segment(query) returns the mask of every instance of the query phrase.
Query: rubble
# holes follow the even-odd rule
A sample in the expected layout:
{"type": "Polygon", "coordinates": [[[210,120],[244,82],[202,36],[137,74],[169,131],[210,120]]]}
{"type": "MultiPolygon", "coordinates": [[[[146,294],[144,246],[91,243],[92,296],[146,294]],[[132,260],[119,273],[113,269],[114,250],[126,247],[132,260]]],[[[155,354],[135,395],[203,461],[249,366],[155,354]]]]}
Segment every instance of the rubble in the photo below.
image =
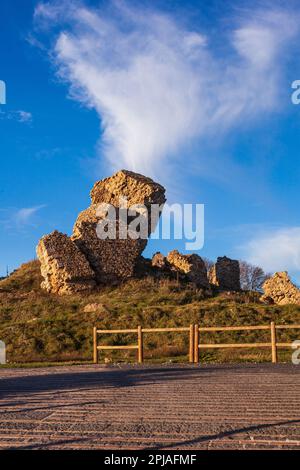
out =
{"type": "Polygon", "coordinates": [[[207,270],[204,262],[201,257],[196,254],[190,254],[184,255],[178,252],[178,250],[172,250],[168,255],[166,259],[170,266],[172,270],[181,274],[188,280],[194,283],[198,286],[206,289],[210,288],[207,275],[207,270]]]}
{"type": "Polygon", "coordinates": [[[271,302],[281,305],[292,304],[300,304],[300,290],[292,282],[287,272],[286,271],[282,272],[277,272],[270,278],[265,282],[263,286],[264,294],[261,298],[262,301],[270,303],[271,302]]]}
{"type": "Polygon", "coordinates": [[[158,252],[154,254],[152,258],[152,266],[158,268],[162,269],[166,268],[167,264],[166,263],[166,258],[162,253],[158,252]]]}
{"type": "Polygon", "coordinates": [[[149,178],[126,170],[121,170],[112,176],[96,183],[91,192],[92,205],[80,213],[75,223],[72,236],[69,238],[64,234],[56,235],[51,234],[42,238],[36,251],[41,263],[41,273],[45,279],[41,286],[50,292],[62,294],[93,288],[96,284],[111,284],[133,276],[141,255],[147,244],[147,238],[155,228],[163,206],[165,202],[165,189],[160,185],[149,178]],[[116,218],[110,226],[115,232],[115,238],[99,237],[99,224],[106,221],[108,203],[115,212],[116,218]],[[130,229],[132,224],[137,219],[144,223],[145,233],[144,238],[134,237],[135,231],[130,229]],[[120,217],[121,210],[126,211],[126,225],[129,235],[124,238],[120,231],[124,229],[124,223],[120,217]],[[153,204],[158,206],[155,219],[151,219],[152,214],[150,210],[153,204]],[[127,211],[133,206],[137,213],[127,211]]]}

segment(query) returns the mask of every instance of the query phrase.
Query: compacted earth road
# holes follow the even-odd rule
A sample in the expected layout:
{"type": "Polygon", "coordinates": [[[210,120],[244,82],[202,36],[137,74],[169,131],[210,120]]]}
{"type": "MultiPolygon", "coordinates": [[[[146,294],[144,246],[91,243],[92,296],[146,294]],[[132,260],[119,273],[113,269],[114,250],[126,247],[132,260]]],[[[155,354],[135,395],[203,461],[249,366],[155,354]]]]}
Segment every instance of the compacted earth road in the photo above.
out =
{"type": "Polygon", "coordinates": [[[207,449],[300,449],[300,366],[263,364],[259,365],[202,365],[124,366],[120,367],[88,366],[56,367],[36,369],[0,369],[0,449],[172,449],[176,450],[207,449]]]}

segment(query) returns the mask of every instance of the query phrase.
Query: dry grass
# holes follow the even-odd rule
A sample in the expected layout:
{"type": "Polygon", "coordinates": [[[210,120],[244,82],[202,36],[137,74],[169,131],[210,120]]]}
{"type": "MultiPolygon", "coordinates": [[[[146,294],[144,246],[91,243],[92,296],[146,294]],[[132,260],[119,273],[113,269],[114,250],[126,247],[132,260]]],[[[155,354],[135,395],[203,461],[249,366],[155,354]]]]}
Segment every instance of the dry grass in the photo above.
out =
{"type": "MultiPolygon", "coordinates": [[[[140,324],[146,327],[166,327],[187,326],[191,323],[198,323],[204,326],[228,325],[267,324],[272,320],[278,323],[300,323],[300,306],[266,306],[258,302],[258,295],[254,293],[226,294],[204,299],[202,291],[189,284],[178,284],[171,280],[156,280],[152,278],[133,279],[117,287],[106,287],[91,295],[58,297],[40,290],[41,277],[37,260],[23,265],[7,279],[0,282],[0,336],[7,344],[8,361],[13,362],[42,361],[70,361],[89,360],[92,356],[92,328],[95,324],[102,329],[134,327],[140,324]],[[95,302],[100,305],[98,311],[90,313],[84,312],[84,306],[95,302]]],[[[188,349],[188,334],[150,334],[145,336],[145,345],[146,357],[150,360],[182,360],[188,349]]],[[[262,361],[270,359],[270,351],[242,350],[201,351],[200,357],[203,362],[262,361]]],[[[222,333],[212,336],[208,334],[202,335],[202,341],[245,341],[265,340],[265,332],[255,332],[243,333],[222,333]]],[[[112,360],[134,360],[134,354],[126,352],[105,354],[112,360]]],[[[102,340],[106,343],[125,341],[135,341],[135,337],[116,335],[102,340]]],[[[281,339],[285,342],[295,338],[295,332],[280,332],[281,339]]],[[[281,360],[290,360],[291,351],[280,352],[281,360]]]]}

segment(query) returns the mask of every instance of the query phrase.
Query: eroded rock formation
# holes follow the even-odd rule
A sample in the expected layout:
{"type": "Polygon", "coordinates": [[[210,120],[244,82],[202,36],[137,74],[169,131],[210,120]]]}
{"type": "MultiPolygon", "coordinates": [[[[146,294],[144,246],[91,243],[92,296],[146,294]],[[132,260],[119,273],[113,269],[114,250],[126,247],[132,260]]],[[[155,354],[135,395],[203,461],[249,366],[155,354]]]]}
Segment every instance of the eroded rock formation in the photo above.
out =
{"type": "Polygon", "coordinates": [[[148,178],[132,172],[122,170],[111,177],[98,182],[94,186],[91,192],[92,205],[80,213],[75,223],[71,239],[57,231],[42,238],[37,248],[37,253],[41,263],[41,270],[44,280],[42,287],[51,292],[62,294],[91,289],[97,284],[113,283],[132,276],[141,254],[147,243],[147,238],[155,227],[165,200],[165,188],[148,178]],[[102,223],[106,225],[108,210],[113,210],[116,216],[110,223],[108,227],[109,232],[113,231],[116,235],[113,239],[99,236],[98,230],[102,223]],[[133,238],[133,228],[129,236],[124,237],[124,229],[130,232],[131,225],[138,221],[136,229],[138,233],[144,227],[144,238],[133,238]],[[155,218],[149,209],[157,205],[155,218]],[[124,223],[124,213],[127,219],[124,223]]]}
{"type": "Polygon", "coordinates": [[[82,253],[84,253],[96,275],[97,283],[106,283],[128,278],[132,276],[138,259],[145,248],[147,243],[147,238],[155,227],[158,220],[151,221],[151,207],[155,204],[163,206],[165,202],[165,189],[151,179],[129,171],[122,170],[111,177],[98,182],[94,186],[91,192],[92,206],[80,213],[74,226],[72,239],[77,245],[82,253]],[[106,203],[115,209],[116,217],[115,223],[110,228],[115,230],[116,239],[101,239],[96,230],[97,226],[107,216],[106,203]],[[129,208],[134,208],[142,221],[146,224],[145,234],[143,238],[134,239],[130,236],[122,239],[121,229],[128,230],[135,217],[128,212],[129,208]],[[121,210],[127,214],[127,224],[122,223],[121,210]],[[152,221],[154,226],[150,227],[152,221]]]}
{"type": "Polygon", "coordinates": [[[37,254],[41,264],[41,273],[44,279],[42,283],[42,287],[49,292],[60,294],[67,294],[80,292],[91,291],[96,286],[95,275],[84,255],[80,251],[76,245],[72,242],[68,236],[56,231],[43,237],[40,241],[37,248],[37,254]]]}
{"type": "MultiPolygon", "coordinates": [[[[75,223],[71,238],[56,231],[41,238],[37,248],[37,254],[41,264],[41,272],[44,280],[41,286],[49,292],[61,294],[88,292],[103,284],[111,284],[135,276],[141,277],[147,275],[170,278],[176,277],[193,283],[207,292],[211,293],[207,271],[204,261],[196,254],[183,255],[176,250],[171,251],[167,257],[157,252],[150,261],[142,257],[142,253],[146,246],[148,237],[155,228],[165,201],[165,190],[161,185],[142,175],[125,170],[121,170],[113,176],[97,182],[91,192],[91,205],[79,214],[75,223]],[[143,237],[135,236],[143,230],[143,237]]],[[[219,258],[210,275],[211,281],[221,289],[228,290],[239,290],[240,286],[238,262],[225,257],[219,258]]]]}
{"type": "Polygon", "coordinates": [[[216,264],[212,268],[209,273],[209,279],[210,283],[216,286],[221,290],[228,291],[240,291],[240,272],[239,263],[237,260],[233,260],[225,256],[223,257],[218,257],[216,264]]]}
{"type": "Polygon", "coordinates": [[[152,204],[162,204],[166,201],[165,196],[165,191],[164,187],[145,176],[126,170],[121,170],[111,177],[106,178],[103,180],[96,182],[91,192],[91,199],[93,204],[106,203],[112,204],[116,207],[120,207],[120,200],[127,198],[128,206],[132,206],[136,204],[143,204],[149,209],[152,204]]]}
{"type": "Polygon", "coordinates": [[[124,239],[119,239],[118,226],[118,220],[115,224],[116,230],[116,239],[100,239],[97,233],[97,225],[105,218],[97,213],[98,204],[92,204],[89,208],[80,213],[74,226],[72,239],[79,249],[85,256],[94,272],[98,283],[106,283],[113,282],[131,277],[133,275],[137,259],[145,248],[147,243],[147,239],[139,239],[135,240],[130,238],[124,239]]]}
{"type": "Polygon", "coordinates": [[[273,303],[281,305],[290,304],[300,304],[300,291],[292,282],[287,272],[276,272],[271,278],[266,281],[263,286],[264,294],[261,298],[262,301],[267,302],[273,303]]]}
{"type": "Polygon", "coordinates": [[[201,257],[196,254],[192,254],[184,255],[180,253],[176,250],[172,250],[168,255],[166,259],[172,270],[179,273],[179,274],[183,274],[186,279],[205,289],[209,289],[209,284],[207,274],[207,270],[204,262],[201,257]]]}
{"type": "Polygon", "coordinates": [[[154,254],[152,258],[152,266],[156,268],[163,269],[164,269],[167,267],[166,258],[162,253],[158,252],[154,254]]]}

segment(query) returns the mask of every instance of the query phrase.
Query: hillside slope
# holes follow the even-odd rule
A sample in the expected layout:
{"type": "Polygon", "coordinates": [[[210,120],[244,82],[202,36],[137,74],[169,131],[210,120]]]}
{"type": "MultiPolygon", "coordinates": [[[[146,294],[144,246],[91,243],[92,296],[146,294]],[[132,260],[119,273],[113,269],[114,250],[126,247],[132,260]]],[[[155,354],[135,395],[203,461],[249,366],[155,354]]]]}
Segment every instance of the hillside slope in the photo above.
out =
{"type": "MultiPolygon", "coordinates": [[[[92,356],[92,327],[96,325],[103,329],[135,327],[139,324],[149,327],[187,326],[191,323],[198,323],[205,326],[244,325],[267,324],[272,320],[278,323],[300,323],[300,306],[291,305],[283,306],[267,306],[258,302],[258,295],[254,293],[224,294],[205,299],[201,291],[191,284],[179,284],[174,280],[159,280],[151,278],[134,279],[116,287],[107,287],[92,295],[78,296],[57,296],[47,293],[40,288],[41,277],[38,261],[32,261],[23,265],[8,278],[0,282],[0,338],[6,342],[9,362],[65,360],[89,360],[92,356]]],[[[145,358],[181,360],[188,350],[188,339],[186,334],[150,334],[145,337],[145,358]]],[[[222,350],[214,352],[202,352],[200,358],[204,361],[256,360],[269,360],[271,352],[262,350],[222,350]]],[[[251,341],[269,341],[268,332],[255,332],[243,333],[202,334],[202,341],[251,341]]],[[[106,353],[105,355],[116,360],[134,358],[133,352],[106,353]]],[[[103,338],[103,343],[126,341],[135,342],[133,338],[116,336],[103,338]]],[[[282,341],[297,339],[292,331],[287,333],[280,332],[282,341]]],[[[290,360],[291,351],[283,351],[279,354],[282,360],[290,360]]]]}

